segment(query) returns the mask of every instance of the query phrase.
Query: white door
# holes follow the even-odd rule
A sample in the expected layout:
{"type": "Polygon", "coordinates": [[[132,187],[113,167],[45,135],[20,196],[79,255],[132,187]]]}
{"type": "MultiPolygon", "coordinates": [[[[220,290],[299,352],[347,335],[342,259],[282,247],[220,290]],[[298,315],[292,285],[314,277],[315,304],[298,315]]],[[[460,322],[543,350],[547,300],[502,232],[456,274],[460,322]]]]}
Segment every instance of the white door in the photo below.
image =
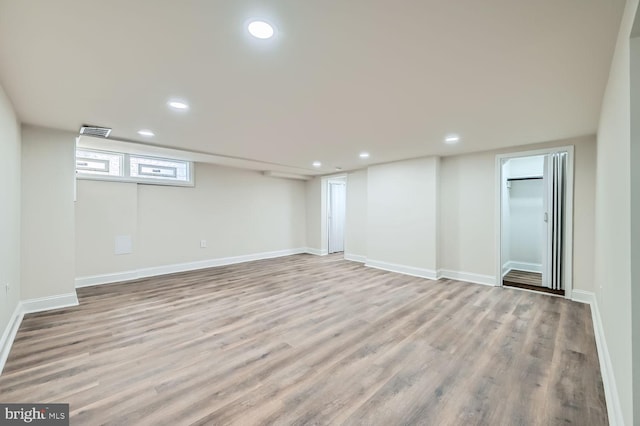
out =
{"type": "Polygon", "coordinates": [[[343,182],[329,182],[328,228],[329,232],[328,239],[328,253],[344,252],[344,230],[346,206],[346,184],[343,182]]]}

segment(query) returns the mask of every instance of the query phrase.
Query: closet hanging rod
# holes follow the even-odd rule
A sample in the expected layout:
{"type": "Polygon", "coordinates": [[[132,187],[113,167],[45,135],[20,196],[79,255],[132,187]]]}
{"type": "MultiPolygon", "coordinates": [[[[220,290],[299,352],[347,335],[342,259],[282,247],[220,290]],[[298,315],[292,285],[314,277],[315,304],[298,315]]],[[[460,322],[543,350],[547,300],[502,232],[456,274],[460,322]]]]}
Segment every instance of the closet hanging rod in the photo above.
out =
{"type": "Polygon", "coordinates": [[[530,177],[512,178],[508,178],[507,181],[517,181],[528,180],[532,180],[543,179],[543,176],[538,176],[540,177],[530,177]]]}

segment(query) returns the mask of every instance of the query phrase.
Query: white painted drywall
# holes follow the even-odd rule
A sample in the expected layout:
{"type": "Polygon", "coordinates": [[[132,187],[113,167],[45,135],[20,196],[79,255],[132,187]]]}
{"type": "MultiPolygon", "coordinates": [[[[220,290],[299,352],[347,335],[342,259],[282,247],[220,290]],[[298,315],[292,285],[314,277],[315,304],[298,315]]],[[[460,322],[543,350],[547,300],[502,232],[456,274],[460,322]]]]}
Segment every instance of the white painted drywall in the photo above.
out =
{"type": "Polygon", "coordinates": [[[347,179],[347,201],[345,231],[345,257],[354,256],[358,258],[363,258],[367,256],[367,169],[356,171],[348,174],[347,179]]]}
{"type": "Polygon", "coordinates": [[[0,236],[0,337],[8,325],[11,317],[19,302],[21,295],[20,254],[21,237],[20,233],[21,191],[21,129],[12,105],[4,90],[0,86],[0,183],[0,236]],[[6,291],[6,284],[9,284],[9,292],[6,291]]]}
{"type": "Polygon", "coordinates": [[[257,172],[196,163],[196,187],[179,187],[78,180],[76,235],[77,276],[82,277],[129,271],[139,269],[305,247],[305,183],[301,181],[268,177],[257,172]],[[133,253],[122,255],[114,255],[114,238],[119,235],[132,235],[133,253]],[[207,248],[200,248],[201,240],[207,240],[207,248]]]}
{"type": "Polygon", "coordinates": [[[367,179],[367,255],[369,260],[394,264],[433,271],[437,271],[438,213],[438,192],[439,158],[429,157],[397,162],[369,167],[367,179]]]}
{"type": "Polygon", "coordinates": [[[22,192],[21,255],[22,299],[30,299],[67,294],[75,292],[74,191],[75,167],[75,133],[28,126],[22,126],[22,153],[21,188],[22,192]]]}
{"type": "Polygon", "coordinates": [[[444,157],[441,161],[440,192],[440,222],[441,226],[440,269],[495,276],[495,247],[494,209],[496,189],[495,167],[496,152],[484,152],[476,154],[461,156],[444,157]]]}
{"type": "Polygon", "coordinates": [[[575,144],[574,155],[574,207],[573,222],[574,230],[573,237],[574,241],[573,250],[573,273],[574,289],[578,289],[593,292],[595,287],[594,272],[595,234],[595,191],[596,169],[596,143],[594,137],[589,137],[586,141],[575,144]]]}
{"type": "Polygon", "coordinates": [[[636,12],[630,48],[631,53],[630,57],[631,65],[630,69],[631,99],[631,117],[636,117],[631,122],[631,142],[630,146],[631,172],[631,254],[632,332],[632,362],[634,366],[633,373],[633,396],[634,418],[640,420],[640,368],[636,367],[640,365],[640,166],[640,120],[636,119],[640,116],[640,8],[636,12]]]}
{"type": "Polygon", "coordinates": [[[503,274],[511,268],[515,268],[535,272],[542,272],[542,260],[545,228],[543,219],[544,209],[544,188],[542,180],[530,180],[524,181],[514,180],[507,183],[507,179],[542,177],[544,173],[544,156],[537,155],[508,159],[503,166],[502,203],[502,254],[503,274]]]}
{"type": "Polygon", "coordinates": [[[534,180],[512,180],[508,190],[509,202],[509,219],[508,228],[503,225],[503,229],[507,230],[510,250],[509,261],[520,263],[531,264],[531,271],[541,272],[543,247],[546,228],[543,220],[544,210],[543,202],[544,198],[544,187],[542,178],[534,180]]]}
{"type": "MultiPolygon", "coordinates": [[[[630,104],[630,35],[639,0],[628,0],[623,17],[603,101],[598,132],[596,196],[595,276],[597,300],[602,320],[605,337],[613,367],[616,385],[625,424],[630,425],[640,423],[640,413],[634,413],[632,371],[639,366],[632,364],[632,308],[630,240],[631,181],[630,146],[631,142],[630,129],[631,125],[630,104]]],[[[639,164],[633,164],[634,169],[639,164]]]]}
{"type": "Polygon", "coordinates": [[[140,251],[138,245],[138,185],[134,183],[126,183],[102,181],[93,181],[78,179],[77,184],[77,199],[75,209],[75,236],[76,276],[94,275],[134,270],[140,265],[140,251]],[[132,236],[133,253],[125,255],[115,255],[115,236],[132,236]]]}
{"type": "Polygon", "coordinates": [[[508,159],[507,178],[541,177],[544,171],[544,156],[537,155],[535,156],[529,156],[517,158],[508,159]]]}
{"type": "Polygon", "coordinates": [[[574,222],[574,289],[593,291],[593,222],[589,214],[583,212],[593,208],[595,159],[595,136],[588,136],[549,143],[532,145],[510,149],[458,156],[445,157],[441,159],[440,195],[441,236],[440,253],[440,269],[495,276],[495,266],[496,262],[494,201],[496,196],[495,179],[496,155],[502,153],[513,153],[557,146],[575,145],[574,222]]]}
{"type": "Polygon", "coordinates": [[[306,182],[305,186],[306,208],[306,243],[308,247],[318,254],[321,252],[322,244],[322,233],[323,229],[321,217],[323,205],[322,188],[322,179],[318,176],[306,182]]]}

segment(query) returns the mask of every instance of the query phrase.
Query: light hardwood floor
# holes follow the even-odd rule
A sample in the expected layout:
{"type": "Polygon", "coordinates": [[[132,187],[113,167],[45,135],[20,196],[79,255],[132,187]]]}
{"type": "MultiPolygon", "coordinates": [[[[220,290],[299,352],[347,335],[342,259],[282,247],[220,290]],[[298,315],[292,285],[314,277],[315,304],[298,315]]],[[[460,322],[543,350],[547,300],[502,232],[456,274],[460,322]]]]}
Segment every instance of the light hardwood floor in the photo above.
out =
{"type": "Polygon", "coordinates": [[[607,425],[607,416],[589,306],[546,295],[444,280],[436,282],[374,269],[333,256],[299,255],[77,290],[81,306],[25,316],[0,381],[0,402],[69,402],[72,425],[294,424],[429,425],[607,425]]]}
{"type": "Polygon", "coordinates": [[[531,286],[542,286],[542,274],[540,273],[516,270],[512,270],[503,277],[503,281],[515,284],[523,284],[531,286]]]}

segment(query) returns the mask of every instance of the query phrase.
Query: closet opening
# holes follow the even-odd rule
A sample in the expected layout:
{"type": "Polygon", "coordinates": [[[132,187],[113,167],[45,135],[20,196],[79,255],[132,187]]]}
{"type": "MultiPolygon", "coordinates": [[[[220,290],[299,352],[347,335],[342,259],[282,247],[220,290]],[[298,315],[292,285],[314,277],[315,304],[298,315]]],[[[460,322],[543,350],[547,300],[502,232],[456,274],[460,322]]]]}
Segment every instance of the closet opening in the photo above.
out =
{"type": "Polygon", "coordinates": [[[572,146],[553,150],[501,155],[497,156],[498,195],[498,254],[499,262],[497,270],[498,285],[537,291],[570,297],[572,285],[572,246],[573,152],[572,146]]]}

